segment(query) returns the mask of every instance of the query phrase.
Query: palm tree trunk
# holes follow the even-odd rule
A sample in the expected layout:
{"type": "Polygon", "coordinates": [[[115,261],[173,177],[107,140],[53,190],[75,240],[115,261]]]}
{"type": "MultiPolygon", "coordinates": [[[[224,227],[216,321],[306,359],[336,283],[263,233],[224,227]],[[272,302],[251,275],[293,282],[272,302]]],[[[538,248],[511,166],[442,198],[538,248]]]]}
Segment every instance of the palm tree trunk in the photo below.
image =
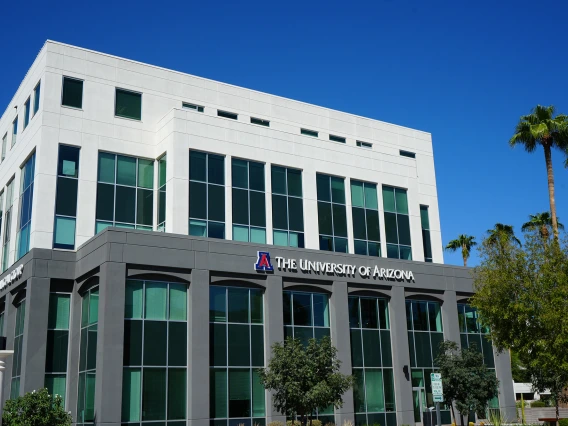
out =
{"type": "Polygon", "coordinates": [[[467,259],[466,250],[465,246],[462,246],[462,254],[464,265],[464,267],[467,267],[467,259]]]}
{"type": "Polygon", "coordinates": [[[554,193],[554,179],[552,162],[551,157],[551,146],[547,144],[543,145],[547,170],[548,184],[549,199],[551,212],[552,225],[555,239],[559,238],[558,237],[558,227],[556,211],[556,207],[554,193]]]}

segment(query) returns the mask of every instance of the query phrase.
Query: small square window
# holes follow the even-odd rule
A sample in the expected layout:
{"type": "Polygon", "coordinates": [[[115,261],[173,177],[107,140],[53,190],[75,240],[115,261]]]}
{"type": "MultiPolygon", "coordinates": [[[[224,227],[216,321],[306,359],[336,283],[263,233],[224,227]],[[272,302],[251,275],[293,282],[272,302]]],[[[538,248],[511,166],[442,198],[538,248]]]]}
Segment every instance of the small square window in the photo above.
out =
{"type": "Polygon", "coordinates": [[[239,119],[238,118],[238,114],[233,113],[225,111],[219,110],[217,112],[219,117],[227,118],[235,120],[239,119]]]}
{"type": "Polygon", "coordinates": [[[302,128],[301,130],[301,134],[304,135],[315,137],[318,137],[318,132],[316,131],[311,130],[302,128]]]}
{"type": "Polygon", "coordinates": [[[346,138],[330,134],[329,136],[329,140],[342,143],[346,143],[346,138]]]}
{"type": "Polygon", "coordinates": [[[132,119],[137,120],[141,120],[142,97],[142,93],[135,92],[117,88],[116,90],[115,105],[115,116],[119,117],[132,119]]]}
{"type": "Polygon", "coordinates": [[[199,112],[204,112],[204,107],[189,103],[184,102],[183,101],[182,106],[184,109],[190,109],[195,110],[199,112]]]}
{"type": "Polygon", "coordinates": [[[83,86],[83,81],[73,78],[67,77],[63,77],[62,101],[62,105],[65,106],[81,109],[82,108],[83,86]]]}
{"type": "Polygon", "coordinates": [[[359,147],[368,148],[372,148],[372,144],[370,143],[360,141],[356,141],[357,146],[359,147]]]}
{"type": "Polygon", "coordinates": [[[400,155],[403,156],[410,158],[415,158],[416,156],[416,154],[415,153],[403,150],[399,150],[400,155]]]}
{"type": "Polygon", "coordinates": [[[268,127],[270,126],[270,121],[252,117],[251,118],[251,123],[268,127]]]}

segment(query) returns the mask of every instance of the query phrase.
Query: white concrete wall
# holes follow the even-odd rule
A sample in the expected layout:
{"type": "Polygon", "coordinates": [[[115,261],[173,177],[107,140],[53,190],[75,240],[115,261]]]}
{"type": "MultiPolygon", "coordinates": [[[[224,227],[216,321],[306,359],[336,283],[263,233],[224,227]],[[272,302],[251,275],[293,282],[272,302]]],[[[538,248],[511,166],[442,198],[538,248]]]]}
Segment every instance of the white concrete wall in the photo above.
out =
{"type": "Polygon", "coordinates": [[[231,239],[231,201],[230,161],[233,156],[266,163],[267,242],[272,243],[270,165],[275,164],[303,169],[305,239],[307,248],[319,248],[315,172],[345,177],[350,253],[353,249],[349,183],[349,178],[377,183],[380,209],[382,250],[386,253],[381,184],[407,188],[414,260],[423,260],[419,204],[429,205],[429,210],[434,262],[443,263],[441,237],[431,136],[427,133],[340,112],[99,53],[48,41],[40,53],[0,122],[0,139],[13,120],[12,104],[17,104],[19,111],[41,77],[42,81],[41,109],[25,132],[20,132],[18,143],[0,167],[0,187],[4,187],[14,173],[19,187],[19,168],[27,156],[37,148],[35,187],[31,247],[52,248],[58,144],[81,146],[76,241],[77,247],[94,235],[98,150],[154,159],[168,153],[166,231],[188,234],[188,149],[195,149],[226,155],[226,236],[231,239]],[[115,87],[142,92],[142,121],[134,121],[113,116],[115,87]],[[84,79],[83,108],[79,110],[61,106],[62,76],[84,79]],[[205,113],[182,109],[182,101],[205,106],[205,113]],[[238,121],[217,117],[217,109],[238,113],[238,121]],[[250,124],[250,116],[270,120],[270,128],[250,124]],[[301,127],[319,131],[319,138],[300,135],[301,127]],[[416,160],[399,156],[400,149],[416,152],[416,160]],[[329,134],[346,137],[346,144],[329,141],[329,134]],[[373,143],[373,149],[356,147],[356,140],[373,143]]]}

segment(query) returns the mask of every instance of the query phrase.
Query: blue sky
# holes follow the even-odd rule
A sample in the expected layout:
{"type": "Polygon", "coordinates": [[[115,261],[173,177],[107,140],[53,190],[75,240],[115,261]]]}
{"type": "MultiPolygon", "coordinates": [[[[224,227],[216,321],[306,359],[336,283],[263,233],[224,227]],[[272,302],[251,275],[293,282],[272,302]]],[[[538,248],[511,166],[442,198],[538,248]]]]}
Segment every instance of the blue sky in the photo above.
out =
{"type": "MultiPolygon", "coordinates": [[[[543,5],[527,0],[475,1],[418,0],[328,1],[250,1],[230,2],[182,1],[178,6],[148,1],[46,2],[6,2],[0,27],[0,107],[3,111],[45,40],[51,39],[246,87],[426,131],[433,134],[443,244],[463,232],[480,237],[497,222],[512,224],[518,230],[529,214],[549,209],[543,151],[527,154],[521,148],[509,149],[508,142],[519,116],[528,112],[535,104],[554,104],[560,112],[568,113],[568,87],[563,80],[568,68],[565,25],[568,1],[550,0],[543,5]]],[[[562,153],[554,152],[557,209],[559,217],[568,225],[568,169],[563,168],[562,153]]],[[[461,264],[461,255],[445,253],[445,263],[461,264]]],[[[475,253],[469,263],[477,263],[475,253]]]]}

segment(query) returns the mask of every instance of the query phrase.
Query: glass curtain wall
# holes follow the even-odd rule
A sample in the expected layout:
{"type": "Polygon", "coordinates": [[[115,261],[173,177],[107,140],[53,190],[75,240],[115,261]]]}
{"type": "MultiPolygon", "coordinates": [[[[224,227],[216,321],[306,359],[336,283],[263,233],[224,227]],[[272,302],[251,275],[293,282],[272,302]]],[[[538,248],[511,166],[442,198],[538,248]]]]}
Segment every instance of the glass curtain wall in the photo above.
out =
{"type": "Polygon", "coordinates": [[[233,231],[233,240],[266,244],[266,223],[265,190],[264,164],[251,161],[232,158],[232,209],[233,231]]]}
{"type": "Polygon", "coordinates": [[[26,299],[20,301],[16,308],[16,321],[15,328],[14,351],[12,369],[12,375],[10,395],[10,399],[14,399],[20,396],[20,380],[22,360],[22,350],[24,335],[24,323],[26,307],[26,299]]]}
{"type": "Polygon", "coordinates": [[[355,381],[353,389],[354,396],[355,426],[373,425],[377,424],[391,426],[396,426],[396,421],[392,356],[388,306],[387,300],[382,298],[353,296],[349,300],[349,315],[353,374],[355,381]]]}
{"type": "Polygon", "coordinates": [[[59,145],[57,187],[54,230],[53,248],[74,250],[75,244],[77,206],[78,190],[79,156],[80,148],[66,145],[59,145]]]}
{"type": "Polygon", "coordinates": [[[264,426],[266,413],[265,398],[265,391],[260,381],[257,370],[265,365],[264,358],[263,294],[261,290],[237,287],[210,286],[210,408],[211,426],[264,426]]]}
{"type": "Polygon", "coordinates": [[[340,252],[348,253],[347,226],[345,196],[345,187],[343,178],[336,177],[320,174],[316,175],[318,207],[318,219],[320,250],[340,252]]]}
{"type": "Polygon", "coordinates": [[[125,228],[149,230],[153,230],[154,168],[154,161],[152,160],[100,152],[99,154],[96,211],[96,234],[110,226],[125,228]]]}
{"type": "Polygon", "coordinates": [[[429,217],[428,206],[421,205],[420,208],[421,222],[422,232],[423,246],[425,262],[432,263],[432,254],[431,241],[429,221],[429,217]]]}
{"type": "Polygon", "coordinates": [[[304,248],[304,230],[302,188],[302,174],[301,170],[282,167],[273,165],[271,169],[272,200],[273,240],[274,245],[296,247],[304,248]]]}
{"type": "Polygon", "coordinates": [[[225,239],[225,183],[224,156],[195,151],[190,151],[189,156],[190,163],[189,168],[190,181],[189,198],[189,235],[204,237],[225,239]]]}
{"type": "MultiPolygon", "coordinates": [[[[411,367],[411,377],[413,389],[414,414],[416,422],[421,422],[428,408],[434,406],[431,383],[430,374],[438,369],[435,360],[439,353],[439,346],[443,339],[442,317],[440,303],[432,301],[406,300],[406,311],[409,347],[411,367]]],[[[451,417],[449,407],[441,407],[442,424],[451,424],[451,417]]]]}
{"type": "Polygon", "coordinates": [[[3,244],[2,263],[2,272],[6,271],[6,270],[10,264],[10,251],[11,229],[12,216],[13,198],[14,178],[7,184],[6,191],[5,218],[4,223],[3,244]]]}
{"type": "Polygon", "coordinates": [[[77,409],[77,424],[85,426],[94,422],[95,385],[96,375],[97,339],[98,312],[99,300],[99,286],[90,288],[82,297],[81,329],[80,346],[79,374],[77,409]]]}
{"type": "Polygon", "coordinates": [[[187,284],[150,281],[127,280],[126,288],[123,375],[122,414],[123,424],[141,425],[185,426],[187,417],[187,368],[188,364],[187,343],[187,284]]]}
{"type": "Polygon", "coordinates": [[[387,186],[383,186],[383,197],[387,251],[387,257],[401,259],[412,260],[411,240],[409,218],[407,195],[407,190],[387,186]]]}
{"type": "Polygon", "coordinates": [[[46,351],[45,386],[51,395],[60,395],[65,403],[66,389],[68,347],[69,335],[70,301],[70,293],[54,292],[50,292],[48,318],[47,344],[46,351]]]}
{"type": "Polygon", "coordinates": [[[158,203],[158,221],[157,230],[165,233],[166,223],[166,180],[167,160],[167,156],[163,155],[158,161],[158,203]]]}
{"type": "Polygon", "coordinates": [[[376,184],[351,180],[351,192],[354,244],[354,250],[355,254],[374,256],[381,256],[379,216],[376,184]]]}
{"type": "Polygon", "coordinates": [[[21,169],[21,184],[20,207],[20,213],[19,228],[17,238],[17,259],[19,259],[25,255],[29,250],[30,244],[30,235],[32,215],[33,194],[34,188],[35,162],[35,151],[21,169]]]}

